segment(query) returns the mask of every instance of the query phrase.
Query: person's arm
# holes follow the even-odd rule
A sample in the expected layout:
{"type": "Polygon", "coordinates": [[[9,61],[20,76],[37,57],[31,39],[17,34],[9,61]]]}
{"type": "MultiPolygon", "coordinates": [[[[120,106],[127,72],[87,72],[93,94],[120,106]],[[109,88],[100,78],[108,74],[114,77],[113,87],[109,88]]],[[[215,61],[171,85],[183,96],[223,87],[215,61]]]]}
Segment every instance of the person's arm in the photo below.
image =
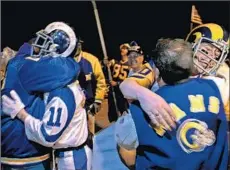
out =
{"type": "Polygon", "coordinates": [[[121,91],[126,99],[135,100],[139,100],[140,104],[143,109],[148,115],[152,123],[157,126],[163,125],[166,129],[170,130],[170,127],[176,128],[175,119],[176,121],[175,116],[171,108],[170,107],[163,98],[144,87],[138,84],[135,80],[130,79],[126,79],[121,83],[120,87],[121,91]]]}
{"type": "Polygon", "coordinates": [[[106,83],[104,74],[102,70],[102,68],[99,61],[96,56],[95,56],[91,54],[86,52],[82,52],[82,56],[88,60],[91,64],[92,65],[93,73],[97,82],[96,87],[95,98],[95,102],[101,103],[104,98],[105,93],[106,89],[106,83]]]}
{"type": "Polygon", "coordinates": [[[120,116],[115,124],[115,130],[114,134],[115,136],[115,140],[117,144],[117,148],[120,159],[123,163],[125,165],[130,169],[132,169],[135,167],[136,157],[136,148],[138,147],[139,143],[137,134],[135,124],[130,113],[120,116]]]}
{"type": "Polygon", "coordinates": [[[95,101],[98,102],[102,102],[102,101],[104,98],[105,93],[106,89],[106,84],[104,74],[101,67],[100,62],[99,63],[98,59],[96,59],[93,67],[95,76],[96,77],[97,85],[96,83],[96,88],[95,101]]]}
{"type": "Polygon", "coordinates": [[[203,78],[213,80],[217,86],[220,92],[224,105],[228,105],[227,104],[229,100],[229,81],[224,78],[217,77],[213,76],[206,76],[203,78]]]}
{"type": "Polygon", "coordinates": [[[100,111],[102,102],[104,99],[107,86],[106,83],[104,74],[102,70],[102,68],[99,61],[95,56],[91,54],[86,52],[82,52],[82,55],[86,58],[88,58],[92,66],[94,77],[95,75],[96,83],[95,99],[94,103],[90,106],[92,106],[90,110],[92,110],[92,112],[96,113],[100,111]]]}
{"type": "Polygon", "coordinates": [[[136,149],[132,150],[128,150],[124,148],[119,146],[118,144],[117,146],[118,154],[121,161],[125,166],[131,170],[135,170],[136,156],[136,149]]]}
{"type": "MultiPolygon", "coordinates": [[[[224,105],[225,111],[226,116],[228,121],[230,121],[230,116],[229,105],[230,101],[229,90],[229,77],[225,77],[222,73],[222,77],[208,76],[207,76],[203,78],[209,79],[214,81],[218,88],[220,92],[222,100],[224,105]]],[[[229,72],[227,75],[229,76],[229,72]]]]}
{"type": "MultiPolygon", "coordinates": [[[[219,110],[217,115],[217,126],[216,124],[217,129],[215,131],[215,148],[214,146],[210,155],[209,159],[204,162],[204,168],[207,169],[215,168],[216,169],[227,169],[229,151],[228,153],[228,144],[229,140],[228,133],[228,123],[226,119],[226,110],[223,110],[222,106],[224,106],[220,103],[219,102],[220,105],[219,110]]],[[[218,88],[224,105],[227,102],[229,102],[229,82],[224,78],[217,77],[211,76],[203,77],[214,81],[218,88]]],[[[199,141],[203,141],[202,140],[199,140],[199,141]]],[[[207,140],[203,140],[204,141],[206,141],[207,140]]],[[[228,114],[227,117],[228,119],[228,114]]]]}
{"type": "Polygon", "coordinates": [[[75,110],[75,105],[74,101],[67,104],[65,104],[63,100],[59,97],[54,97],[47,105],[45,109],[45,112],[43,117],[42,120],[37,119],[32,116],[24,109],[24,105],[15,91],[10,92],[12,99],[4,95],[2,97],[3,113],[7,114],[13,118],[17,117],[24,122],[25,126],[25,131],[28,139],[35,142],[48,147],[52,147],[62,134],[71,120],[71,115],[73,115],[75,110]]]}

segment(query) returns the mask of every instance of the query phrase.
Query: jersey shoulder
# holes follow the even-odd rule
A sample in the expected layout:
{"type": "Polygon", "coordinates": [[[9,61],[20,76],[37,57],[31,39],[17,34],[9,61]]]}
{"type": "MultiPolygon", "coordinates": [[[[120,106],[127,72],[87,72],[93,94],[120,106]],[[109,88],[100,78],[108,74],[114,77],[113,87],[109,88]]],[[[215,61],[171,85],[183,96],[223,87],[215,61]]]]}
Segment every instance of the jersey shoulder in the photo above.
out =
{"type": "Polygon", "coordinates": [[[98,58],[92,54],[84,51],[82,51],[82,56],[80,57],[82,57],[91,63],[99,62],[98,58]]]}
{"type": "Polygon", "coordinates": [[[223,77],[207,76],[202,77],[204,78],[204,80],[214,83],[217,87],[217,88],[219,91],[224,104],[226,105],[229,100],[229,81],[228,81],[223,77]]]}
{"type": "Polygon", "coordinates": [[[57,88],[60,88],[65,86],[71,82],[76,79],[80,71],[80,67],[78,63],[73,59],[69,57],[67,58],[56,57],[56,58],[49,57],[45,57],[37,61],[32,60],[34,59],[27,58],[24,64],[21,68],[18,74],[22,84],[25,89],[29,92],[39,91],[40,92],[49,92],[57,88]]]}
{"type": "Polygon", "coordinates": [[[131,79],[135,80],[138,84],[147,88],[149,88],[154,82],[155,77],[154,72],[152,68],[149,64],[150,63],[146,63],[142,66],[144,67],[139,71],[130,75],[129,79],[131,79]]]}

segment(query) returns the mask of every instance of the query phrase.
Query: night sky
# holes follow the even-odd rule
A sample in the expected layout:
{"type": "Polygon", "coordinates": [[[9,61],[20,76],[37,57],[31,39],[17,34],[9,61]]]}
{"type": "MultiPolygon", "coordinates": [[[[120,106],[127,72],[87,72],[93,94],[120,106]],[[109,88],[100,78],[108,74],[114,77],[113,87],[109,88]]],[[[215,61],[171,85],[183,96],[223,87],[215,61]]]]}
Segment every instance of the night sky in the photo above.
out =
{"type": "MultiPolygon", "coordinates": [[[[140,2],[134,2],[128,1],[124,2],[120,1],[115,1],[111,2],[99,1],[97,5],[109,58],[119,58],[119,45],[124,42],[129,42],[135,39],[141,46],[146,54],[150,54],[151,50],[154,49],[157,39],[164,37],[184,38],[189,31],[190,27],[190,22],[191,8],[194,3],[204,23],[211,22],[215,22],[222,25],[229,31],[229,26],[230,2],[210,2],[206,1],[200,2],[165,2],[167,1],[159,2],[150,1],[140,2]]],[[[63,21],[69,23],[75,30],[76,35],[81,37],[84,41],[83,49],[96,55],[100,59],[102,59],[103,55],[92,5],[90,1],[71,1],[67,2],[61,1],[57,2],[53,1],[47,2],[43,1],[33,2],[26,1],[22,2],[12,1],[8,2],[4,1],[1,6],[1,48],[8,46],[16,50],[25,42],[32,38],[38,30],[45,28],[45,26],[54,21],[63,21]]]]}

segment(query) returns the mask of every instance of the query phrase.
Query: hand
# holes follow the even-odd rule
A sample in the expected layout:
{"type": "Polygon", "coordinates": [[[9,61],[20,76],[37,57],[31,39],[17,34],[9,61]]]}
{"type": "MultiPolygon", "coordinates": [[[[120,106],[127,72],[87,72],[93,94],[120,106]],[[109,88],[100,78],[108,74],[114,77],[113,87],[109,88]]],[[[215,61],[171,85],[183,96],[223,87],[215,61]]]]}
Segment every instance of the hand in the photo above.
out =
{"type": "Polygon", "coordinates": [[[101,103],[97,102],[95,102],[94,101],[93,106],[95,113],[99,112],[101,108],[101,103]]]}
{"type": "Polygon", "coordinates": [[[11,58],[15,56],[16,55],[16,51],[15,51],[8,47],[6,47],[3,49],[3,53],[2,51],[1,56],[4,58],[11,58]]]}
{"type": "Polygon", "coordinates": [[[171,130],[170,126],[171,127],[175,128],[176,126],[175,122],[176,118],[171,108],[170,107],[163,98],[159,96],[150,90],[146,88],[141,86],[135,81],[131,79],[126,79],[121,83],[119,87],[122,93],[126,99],[137,100],[139,101],[142,108],[146,113],[149,117],[152,125],[160,127],[163,126],[163,128],[168,129],[166,130],[171,130]]]}
{"type": "Polygon", "coordinates": [[[110,81],[111,86],[117,86],[118,83],[112,80],[113,81],[110,81]]]}
{"type": "Polygon", "coordinates": [[[171,108],[170,107],[163,98],[156,94],[151,92],[148,93],[142,94],[140,98],[139,97],[140,104],[142,108],[148,115],[150,119],[152,124],[156,126],[160,126],[161,125],[168,130],[171,130],[171,128],[169,127],[176,128],[176,123],[175,125],[176,118],[171,108]]]}
{"type": "Polygon", "coordinates": [[[12,98],[10,98],[5,95],[2,96],[2,107],[3,113],[7,114],[9,117],[10,115],[13,120],[17,115],[25,106],[22,102],[20,98],[17,93],[13,90],[10,93],[11,97],[12,98]]]}
{"type": "Polygon", "coordinates": [[[115,64],[115,60],[113,59],[111,60],[106,60],[108,61],[104,64],[108,67],[110,67],[114,65],[115,64]]]}
{"type": "Polygon", "coordinates": [[[109,65],[110,63],[108,59],[104,59],[103,61],[104,65],[109,66],[111,65],[109,65]]]}
{"type": "Polygon", "coordinates": [[[97,102],[95,102],[89,106],[89,107],[88,113],[92,113],[90,114],[94,115],[98,112],[100,111],[101,107],[101,103],[97,102]]]}

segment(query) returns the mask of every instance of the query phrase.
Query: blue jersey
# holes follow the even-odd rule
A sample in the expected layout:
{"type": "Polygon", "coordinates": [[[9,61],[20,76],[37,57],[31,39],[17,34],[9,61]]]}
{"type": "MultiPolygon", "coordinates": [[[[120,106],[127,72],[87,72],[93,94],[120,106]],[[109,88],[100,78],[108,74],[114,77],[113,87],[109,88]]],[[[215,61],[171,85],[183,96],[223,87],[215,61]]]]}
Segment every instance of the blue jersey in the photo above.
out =
{"type": "Polygon", "coordinates": [[[27,117],[25,121],[25,129],[27,137],[31,140],[45,146],[52,147],[56,149],[61,149],[71,147],[77,147],[83,144],[86,140],[88,135],[87,122],[86,112],[83,105],[85,98],[83,93],[78,83],[74,82],[69,85],[65,87],[54,90],[44,95],[44,101],[46,106],[44,115],[41,120],[35,118],[31,116],[27,117]]]}
{"type": "MultiPolygon", "coordinates": [[[[13,89],[17,92],[25,106],[26,111],[36,118],[40,119],[43,117],[45,110],[45,105],[43,100],[43,96],[38,92],[50,91],[56,88],[62,87],[71,82],[75,77],[79,69],[78,65],[73,59],[59,58],[45,57],[47,58],[35,59],[30,57],[31,46],[29,44],[25,43],[19,50],[15,57],[9,61],[7,68],[5,84],[2,90],[2,95],[9,95],[9,92],[13,89]],[[69,65],[72,68],[68,69],[69,65]]],[[[26,136],[25,131],[24,124],[17,118],[12,120],[9,116],[7,116],[3,113],[1,113],[2,126],[1,131],[1,139],[2,157],[13,158],[23,158],[40,156],[45,154],[49,152],[49,149],[28,140],[26,136]]],[[[8,163],[12,162],[11,159],[7,162],[8,163]]],[[[0,160],[3,162],[3,159],[0,160]]]]}
{"type": "Polygon", "coordinates": [[[165,132],[162,128],[154,129],[149,124],[149,120],[137,103],[131,105],[130,109],[135,125],[139,143],[137,150],[136,165],[136,169],[158,169],[163,168],[175,170],[196,170],[200,169],[211,170],[226,170],[227,168],[228,155],[227,132],[227,123],[223,105],[219,90],[216,85],[212,80],[207,80],[196,78],[175,86],[165,86],[159,89],[156,93],[163,97],[170,105],[176,115],[177,121],[177,129],[170,132],[165,132]]]}

